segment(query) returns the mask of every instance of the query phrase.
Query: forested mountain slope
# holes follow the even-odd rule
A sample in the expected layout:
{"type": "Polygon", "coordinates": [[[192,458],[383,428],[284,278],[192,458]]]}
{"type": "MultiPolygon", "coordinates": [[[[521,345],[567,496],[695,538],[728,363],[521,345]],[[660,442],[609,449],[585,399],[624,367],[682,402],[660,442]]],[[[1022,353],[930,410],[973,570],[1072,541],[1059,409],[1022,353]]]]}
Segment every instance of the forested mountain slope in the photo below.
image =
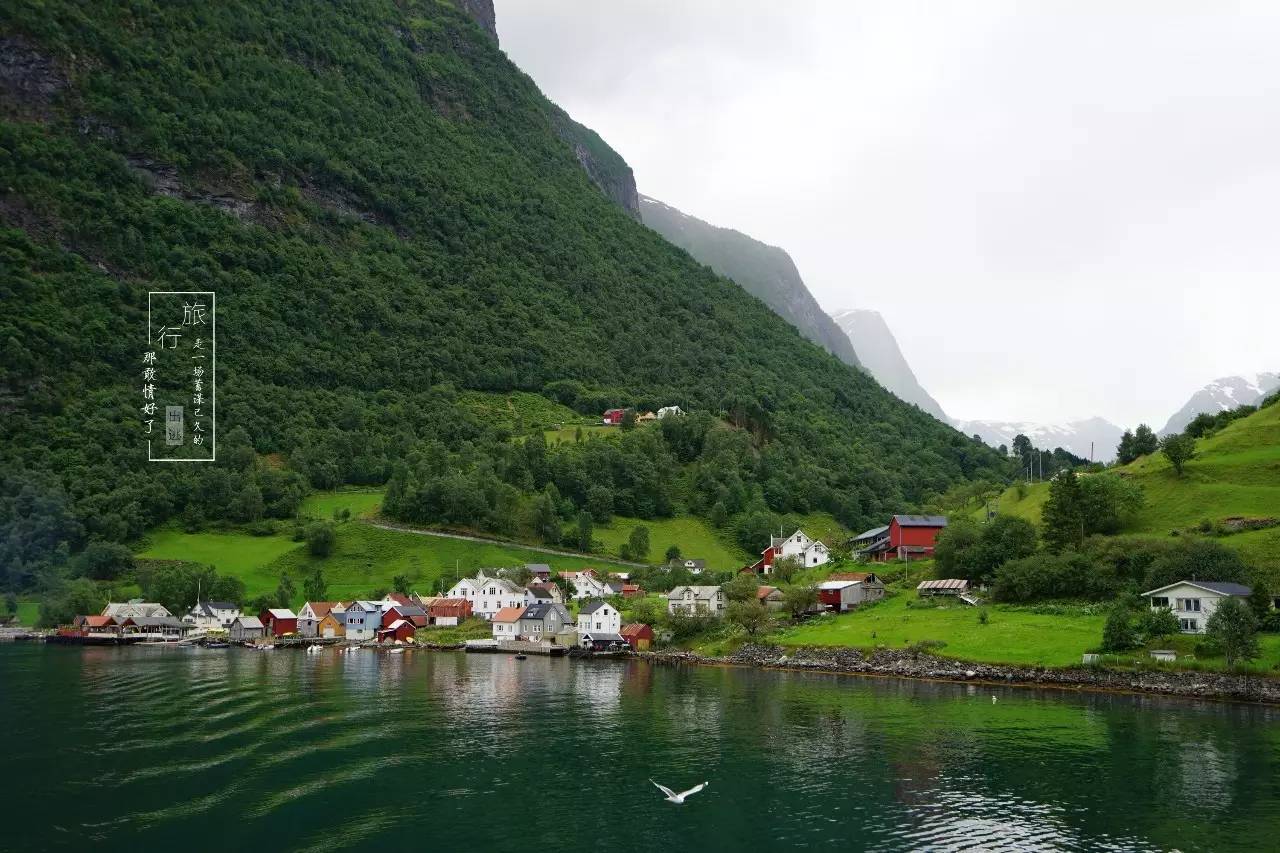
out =
{"type": "Polygon", "coordinates": [[[10,585],[25,585],[94,538],[124,542],[169,516],[193,526],[212,518],[290,517],[309,486],[395,481],[423,513],[454,512],[477,526],[501,524],[514,495],[555,488],[561,511],[585,504],[588,484],[610,489],[637,515],[686,511],[714,516],[718,525],[755,512],[825,509],[858,528],[968,478],[1003,473],[995,454],[892,397],[864,374],[830,357],[740,288],[691,260],[597,191],[557,131],[555,109],[468,16],[440,1],[293,4],[271,0],[207,3],[22,1],[0,5],[0,364],[0,561],[10,585]],[[147,465],[139,408],[148,290],[214,290],[218,294],[218,463],[147,465]],[[460,391],[537,391],[585,413],[616,405],[678,404],[710,418],[689,432],[637,430],[612,450],[543,450],[540,429],[526,443],[456,403],[460,391]]]}
{"type": "Polygon", "coordinates": [[[855,347],[860,363],[885,387],[901,399],[914,404],[943,422],[950,421],[940,405],[920,384],[900,349],[895,337],[879,312],[866,309],[847,309],[833,315],[832,320],[848,337],[855,347]]]}
{"type": "Polygon", "coordinates": [[[804,283],[794,263],[785,250],[761,242],[740,232],[710,224],[680,211],[658,200],[640,196],[640,214],[643,222],[674,244],[686,250],[697,260],[720,274],[732,279],[798,329],[802,335],[830,352],[846,364],[859,365],[859,359],[849,339],[823,311],[804,283]]]}

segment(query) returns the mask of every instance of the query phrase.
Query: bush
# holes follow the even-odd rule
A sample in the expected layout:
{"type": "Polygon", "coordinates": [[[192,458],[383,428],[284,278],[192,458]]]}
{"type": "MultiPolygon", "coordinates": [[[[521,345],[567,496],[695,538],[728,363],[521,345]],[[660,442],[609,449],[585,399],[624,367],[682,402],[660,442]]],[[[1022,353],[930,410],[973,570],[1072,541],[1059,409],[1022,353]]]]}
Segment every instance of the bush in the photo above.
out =
{"type": "Polygon", "coordinates": [[[1126,603],[1118,603],[1110,612],[1104,626],[1101,649],[1105,652],[1116,652],[1134,648],[1137,644],[1137,638],[1133,623],[1133,612],[1126,603]]]}
{"type": "Polygon", "coordinates": [[[336,535],[332,524],[324,522],[314,522],[306,528],[305,535],[309,553],[314,556],[321,557],[327,557],[332,553],[336,540],[336,535]]]}
{"type": "Polygon", "coordinates": [[[1167,638],[1179,633],[1180,627],[1178,618],[1172,611],[1166,608],[1147,609],[1138,619],[1138,629],[1148,641],[1167,638]]]}
{"type": "Polygon", "coordinates": [[[1087,556],[1076,552],[1067,552],[1060,554],[1044,553],[1006,563],[997,569],[992,594],[994,600],[1010,602],[1027,602],[1046,599],[1083,598],[1097,600],[1113,595],[1120,589],[1116,579],[1105,565],[1096,563],[1087,556]]]}
{"type": "Polygon", "coordinates": [[[74,574],[96,580],[114,580],[133,569],[135,565],[132,554],[128,548],[117,543],[99,542],[92,542],[73,561],[74,574]]]}

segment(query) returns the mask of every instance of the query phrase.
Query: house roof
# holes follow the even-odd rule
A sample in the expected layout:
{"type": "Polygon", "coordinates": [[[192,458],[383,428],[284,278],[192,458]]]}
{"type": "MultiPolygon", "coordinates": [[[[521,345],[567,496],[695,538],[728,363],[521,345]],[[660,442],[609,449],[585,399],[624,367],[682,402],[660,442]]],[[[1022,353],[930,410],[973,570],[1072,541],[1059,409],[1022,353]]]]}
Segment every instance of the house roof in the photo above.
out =
{"type": "Polygon", "coordinates": [[[1180,585],[1188,585],[1223,595],[1245,597],[1249,596],[1252,592],[1251,587],[1233,582],[1181,580],[1144,593],[1143,596],[1149,596],[1180,585]]]}
{"type": "Polygon", "coordinates": [[[202,601],[197,603],[192,609],[191,613],[198,613],[208,616],[213,616],[215,610],[239,610],[238,606],[232,603],[228,602],[202,601]]]}
{"type": "Polygon", "coordinates": [[[628,592],[639,592],[643,589],[637,584],[628,583],[623,585],[623,589],[622,590],[624,594],[628,592]]]}
{"type": "Polygon", "coordinates": [[[397,612],[401,617],[422,616],[426,616],[426,611],[423,607],[416,603],[409,603],[405,604],[395,604],[387,610],[397,612]]]}
{"type": "Polygon", "coordinates": [[[239,623],[244,628],[263,628],[264,626],[258,617],[254,616],[244,616],[242,615],[236,619],[233,624],[239,623]]]}
{"type": "Polygon", "coordinates": [[[620,634],[624,637],[635,637],[643,635],[645,632],[652,633],[652,629],[649,625],[642,623],[632,623],[622,627],[620,634]]]}
{"type": "Polygon", "coordinates": [[[291,610],[283,608],[269,608],[265,611],[274,619],[297,619],[296,614],[291,610]]]}
{"type": "Polygon", "coordinates": [[[114,618],[110,616],[98,615],[89,615],[82,617],[84,624],[89,627],[104,627],[115,624],[114,618]]]}
{"type": "Polygon", "coordinates": [[[963,590],[967,589],[969,585],[967,580],[963,579],[940,579],[921,581],[917,586],[917,590],[963,590]]]}
{"type": "Polygon", "coordinates": [[[402,605],[411,603],[410,595],[398,593],[389,593],[384,597],[383,602],[392,601],[402,605]]]}
{"type": "Polygon", "coordinates": [[[509,623],[519,621],[526,608],[524,607],[504,607],[497,611],[493,617],[492,621],[497,622],[509,623]]]}
{"type": "Polygon", "coordinates": [[[622,581],[609,580],[605,584],[613,593],[621,593],[625,585],[622,581]]]}
{"type": "Polygon", "coordinates": [[[757,588],[757,599],[764,600],[774,593],[780,593],[777,587],[767,585],[763,585],[757,588]]]}
{"type": "Polygon", "coordinates": [[[606,602],[599,599],[595,599],[583,605],[579,611],[579,615],[585,615],[593,613],[606,607],[611,606],[606,602]]]}
{"type": "Polygon", "coordinates": [[[827,580],[818,584],[819,590],[830,590],[843,589],[852,586],[856,586],[861,581],[847,580],[827,580]]]}
{"type": "Polygon", "coordinates": [[[686,590],[692,591],[695,598],[710,598],[720,591],[720,587],[703,585],[701,586],[692,585],[688,586],[678,586],[672,589],[667,595],[669,600],[683,598],[686,590]]]}
{"type": "Polygon", "coordinates": [[[625,642],[625,638],[621,635],[616,633],[602,632],[586,632],[582,635],[584,639],[589,639],[593,641],[617,643],[621,643],[625,642]]]}
{"type": "Polygon", "coordinates": [[[929,515],[894,515],[893,520],[903,527],[946,527],[948,522],[947,516],[929,515]]]}
{"type": "Polygon", "coordinates": [[[135,617],[128,617],[121,622],[122,625],[132,624],[141,627],[162,627],[189,628],[189,625],[171,616],[162,617],[154,616],[139,616],[135,617]]]}
{"type": "Polygon", "coordinates": [[[407,626],[411,628],[416,628],[413,623],[403,619],[397,619],[388,626],[382,631],[387,631],[394,632],[403,626],[407,626]]]}
{"type": "Polygon", "coordinates": [[[531,596],[536,599],[540,599],[553,600],[553,595],[547,587],[537,584],[532,584],[526,588],[531,596]]]}
{"type": "Polygon", "coordinates": [[[870,529],[853,537],[853,541],[859,541],[874,538],[884,534],[889,530],[889,526],[887,525],[882,526],[870,529]]]}
{"type": "Polygon", "coordinates": [[[316,619],[321,619],[331,611],[335,605],[339,605],[342,602],[312,601],[308,601],[305,606],[309,606],[316,619]]]}
{"type": "Polygon", "coordinates": [[[542,574],[543,573],[550,573],[550,567],[548,564],[531,563],[524,565],[530,572],[542,574]]]}

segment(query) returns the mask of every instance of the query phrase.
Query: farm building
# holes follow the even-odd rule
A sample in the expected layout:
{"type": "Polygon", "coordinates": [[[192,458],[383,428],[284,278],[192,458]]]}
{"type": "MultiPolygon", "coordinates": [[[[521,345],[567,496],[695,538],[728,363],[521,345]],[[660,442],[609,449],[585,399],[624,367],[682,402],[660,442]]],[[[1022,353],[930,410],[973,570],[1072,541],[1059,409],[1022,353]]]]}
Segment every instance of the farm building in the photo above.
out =
{"type": "Polygon", "coordinates": [[[284,608],[269,608],[262,611],[258,617],[263,626],[264,634],[268,636],[281,636],[296,633],[298,628],[298,618],[292,610],[284,608]]]}
{"type": "Polygon", "coordinates": [[[785,596],[777,587],[764,585],[757,588],[757,600],[768,609],[772,611],[784,609],[786,605],[785,596]]]}
{"type": "Polygon", "coordinates": [[[447,598],[437,598],[431,600],[427,607],[428,624],[439,626],[455,626],[471,616],[472,611],[471,603],[465,599],[447,598]]]}
{"type": "Polygon", "coordinates": [[[917,592],[920,597],[944,596],[961,596],[967,594],[969,587],[968,581],[964,579],[940,579],[921,581],[917,586],[917,592]]]}
{"type": "Polygon", "coordinates": [[[621,424],[626,410],[619,408],[611,408],[604,412],[602,418],[602,424],[608,426],[616,426],[621,424]]]}
{"type": "Polygon", "coordinates": [[[381,628],[388,628],[394,622],[398,620],[404,620],[413,624],[415,628],[426,627],[429,621],[427,611],[417,603],[393,604],[383,610],[381,622],[381,628]]]}
{"type": "Polygon", "coordinates": [[[346,637],[346,624],[342,613],[332,609],[319,620],[316,626],[316,637],[328,639],[346,637]]]}
{"type": "Polygon", "coordinates": [[[801,530],[796,530],[790,537],[770,537],[770,546],[763,551],[760,560],[750,566],[750,570],[759,575],[772,575],[774,562],[781,559],[792,559],[805,569],[824,564],[830,560],[829,550],[825,544],[808,536],[801,530]]]}
{"type": "Polygon", "coordinates": [[[943,516],[894,515],[889,525],[869,530],[851,540],[856,555],[875,562],[885,562],[895,559],[906,560],[927,558],[933,554],[938,534],[947,526],[947,518],[943,516]]]}
{"type": "Polygon", "coordinates": [[[396,619],[387,626],[377,630],[377,642],[405,642],[414,637],[417,626],[405,619],[396,619]]]}
{"type": "Polygon", "coordinates": [[[264,626],[258,617],[242,615],[233,621],[229,629],[229,635],[232,640],[243,641],[259,639],[264,635],[264,626]]]}

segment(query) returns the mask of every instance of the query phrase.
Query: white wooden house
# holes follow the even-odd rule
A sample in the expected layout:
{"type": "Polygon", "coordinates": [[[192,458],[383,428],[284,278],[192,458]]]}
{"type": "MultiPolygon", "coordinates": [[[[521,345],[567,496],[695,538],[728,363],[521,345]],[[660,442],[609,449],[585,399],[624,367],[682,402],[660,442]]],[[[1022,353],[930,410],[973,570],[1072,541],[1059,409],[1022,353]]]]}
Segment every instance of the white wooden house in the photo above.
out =
{"type": "Polygon", "coordinates": [[[577,626],[580,634],[599,633],[619,634],[621,630],[621,616],[618,610],[606,601],[600,600],[595,600],[584,603],[581,607],[577,619],[577,626]]]}
{"type": "Polygon", "coordinates": [[[183,617],[183,621],[200,631],[227,631],[235,619],[241,615],[241,607],[229,602],[202,601],[193,606],[183,617]]]}
{"type": "Polygon", "coordinates": [[[525,589],[504,578],[488,577],[482,573],[474,578],[465,578],[457,582],[447,593],[448,598],[461,598],[472,602],[472,614],[490,621],[499,610],[511,607],[523,607],[526,600],[525,589]]]}
{"type": "Polygon", "coordinates": [[[1251,592],[1251,588],[1241,584],[1228,582],[1183,580],[1143,593],[1143,597],[1148,599],[1152,609],[1169,609],[1178,617],[1180,628],[1183,633],[1202,634],[1210,617],[1222,601],[1230,597],[1247,598],[1251,592]]]}
{"type": "Polygon", "coordinates": [[[701,614],[719,617],[724,615],[727,605],[727,599],[720,586],[677,586],[668,593],[668,612],[674,614],[678,612],[689,614],[701,614]]]}

